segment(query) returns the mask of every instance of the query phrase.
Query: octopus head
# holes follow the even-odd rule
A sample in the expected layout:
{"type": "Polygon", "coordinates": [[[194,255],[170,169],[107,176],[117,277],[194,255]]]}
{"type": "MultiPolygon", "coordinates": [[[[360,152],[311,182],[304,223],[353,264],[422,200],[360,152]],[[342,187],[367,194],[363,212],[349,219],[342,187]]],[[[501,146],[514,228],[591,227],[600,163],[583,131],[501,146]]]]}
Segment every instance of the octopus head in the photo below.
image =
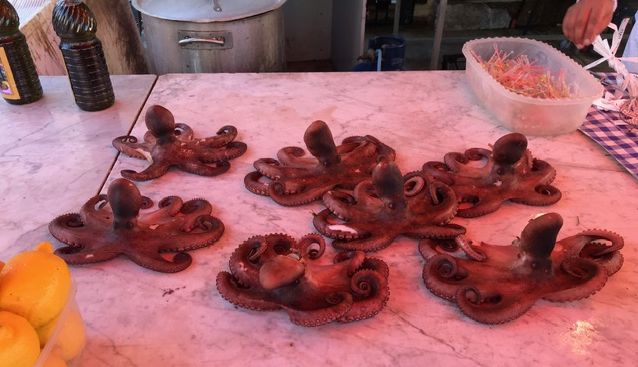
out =
{"type": "Polygon", "coordinates": [[[394,162],[382,160],[377,165],[373,171],[372,177],[372,181],[378,196],[384,201],[385,205],[391,209],[402,208],[407,205],[404,190],[404,181],[400,171],[396,164],[394,162]]]}
{"type": "Polygon", "coordinates": [[[261,266],[259,270],[259,283],[264,289],[271,290],[292,284],[305,274],[305,265],[302,261],[286,255],[276,255],[261,266]]]}
{"type": "Polygon", "coordinates": [[[500,138],[495,142],[492,153],[494,162],[501,165],[512,165],[519,161],[523,156],[527,148],[527,139],[523,134],[517,133],[510,133],[500,138]]]}
{"type": "Polygon", "coordinates": [[[545,274],[551,272],[552,264],[550,257],[556,243],[557,236],[562,226],[563,222],[562,217],[556,213],[547,213],[532,219],[522,231],[519,241],[520,254],[523,267],[532,273],[545,274]]]}
{"type": "Polygon", "coordinates": [[[304,141],[310,153],[318,159],[321,164],[327,167],[339,163],[340,159],[332,134],[326,123],[322,121],[318,120],[312,123],[307,129],[304,135],[304,141]]]}
{"type": "Polygon", "coordinates": [[[175,126],[175,122],[174,117],[170,111],[162,106],[158,105],[153,105],[148,108],[145,116],[145,120],[147,127],[152,134],[157,138],[170,135],[174,132],[175,126]]]}
{"type": "Polygon", "coordinates": [[[131,181],[121,178],[119,178],[111,183],[108,189],[107,195],[109,203],[112,209],[114,216],[113,224],[114,228],[129,229],[133,227],[138,214],[144,200],[138,189],[131,181]]]}

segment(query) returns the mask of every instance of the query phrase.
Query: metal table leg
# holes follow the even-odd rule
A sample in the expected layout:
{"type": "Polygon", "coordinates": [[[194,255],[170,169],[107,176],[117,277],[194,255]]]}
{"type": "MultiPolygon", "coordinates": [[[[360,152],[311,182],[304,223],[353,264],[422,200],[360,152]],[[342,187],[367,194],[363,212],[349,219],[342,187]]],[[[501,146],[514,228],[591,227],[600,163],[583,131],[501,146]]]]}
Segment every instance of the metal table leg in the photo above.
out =
{"type": "Polygon", "coordinates": [[[442,43],[442,38],[445,21],[445,17],[447,5],[447,0],[440,0],[439,5],[437,11],[435,22],[435,30],[430,68],[432,70],[438,69],[439,63],[441,43],[442,43]]]}
{"type": "Polygon", "coordinates": [[[401,4],[401,0],[396,0],[395,7],[393,23],[393,34],[394,36],[398,36],[400,21],[401,4]]]}

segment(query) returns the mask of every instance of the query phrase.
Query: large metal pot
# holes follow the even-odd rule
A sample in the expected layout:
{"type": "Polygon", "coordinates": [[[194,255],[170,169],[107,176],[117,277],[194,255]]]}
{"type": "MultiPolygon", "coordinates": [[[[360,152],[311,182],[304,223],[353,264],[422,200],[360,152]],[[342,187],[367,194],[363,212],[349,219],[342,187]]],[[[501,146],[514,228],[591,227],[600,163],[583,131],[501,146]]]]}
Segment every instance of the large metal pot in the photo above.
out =
{"type": "Polygon", "coordinates": [[[280,71],[285,68],[284,26],[282,6],[287,0],[132,0],[132,6],[142,13],[142,33],[149,61],[156,73],[245,72],[280,71]]]}

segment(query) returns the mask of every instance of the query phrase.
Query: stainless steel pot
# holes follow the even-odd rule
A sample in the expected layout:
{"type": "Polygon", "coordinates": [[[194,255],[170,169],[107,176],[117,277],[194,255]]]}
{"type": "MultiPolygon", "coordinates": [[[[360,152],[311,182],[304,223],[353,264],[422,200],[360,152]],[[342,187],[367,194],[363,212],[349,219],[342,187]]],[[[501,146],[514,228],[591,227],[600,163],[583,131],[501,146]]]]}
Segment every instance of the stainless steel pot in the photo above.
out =
{"type": "Polygon", "coordinates": [[[285,69],[284,25],[282,6],[286,0],[133,0],[132,5],[142,13],[142,34],[150,64],[156,73],[247,72],[280,71],[285,69]]]}

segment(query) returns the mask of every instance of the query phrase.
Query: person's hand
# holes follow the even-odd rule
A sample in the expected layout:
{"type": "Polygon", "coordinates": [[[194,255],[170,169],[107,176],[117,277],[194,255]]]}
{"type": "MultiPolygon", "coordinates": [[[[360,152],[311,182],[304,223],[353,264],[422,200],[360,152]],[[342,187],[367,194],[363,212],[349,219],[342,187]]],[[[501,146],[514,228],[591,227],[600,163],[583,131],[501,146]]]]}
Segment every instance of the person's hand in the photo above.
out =
{"type": "Polygon", "coordinates": [[[610,22],[613,14],[615,4],[614,0],[580,0],[579,2],[571,6],[567,11],[563,20],[562,26],[565,36],[579,48],[582,48],[591,44],[596,36],[598,36],[607,26],[610,22]]]}

